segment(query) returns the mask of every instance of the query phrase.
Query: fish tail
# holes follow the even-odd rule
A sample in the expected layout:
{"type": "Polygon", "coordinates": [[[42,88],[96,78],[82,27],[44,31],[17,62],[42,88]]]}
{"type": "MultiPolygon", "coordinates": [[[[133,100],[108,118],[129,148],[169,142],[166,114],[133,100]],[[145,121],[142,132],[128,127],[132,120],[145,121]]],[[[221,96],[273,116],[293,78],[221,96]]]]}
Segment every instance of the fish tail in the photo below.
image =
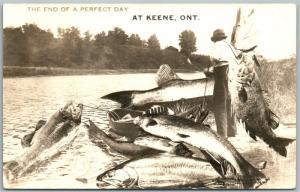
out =
{"type": "Polygon", "coordinates": [[[287,146],[292,142],[295,140],[293,139],[277,137],[273,137],[273,138],[264,139],[265,142],[272,148],[281,155],[285,157],[287,156],[287,152],[286,147],[287,146]]]}
{"type": "Polygon", "coordinates": [[[241,173],[238,173],[236,169],[231,164],[221,157],[215,154],[213,154],[203,150],[201,150],[201,151],[217,172],[221,175],[223,179],[228,180],[233,179],[237,180],[234,187],[240,187],[242,184],[244,188],[249,189],[255,189],[267,182],[269,178],[256,168],[254,167],[247,161],[242,157],[241,158],[239,162],[241,168],[242,168],[241,173]]]}
{"type": "Polygon", "coordinates": [[[107,95],[100,97],[103,99],[107,99],[118,102],[119,103],[120,103],[122,108],[127,108],[131,106],[132,102],[132,98],[134,91],[119,91],[121,92],[117,92],[111,93],[107,95]]]}
{"type": "Polygon", "coordinates": [[[22,168],[20,163],[14,160],[6,162],[3,163],[3,170],[4,176],[5,176],[7,180],[13,180],[17,178],[22,168]]]}
{"type": "Polygon", "coordinates": [[[268,177],[260,171],[254,167],[249,163],[248,169],[248,173],[244,176],[243,181],[242,179],[245,188],[250,189],[255,189],[264,184],[269,180],[269,177],[268,177]]]}

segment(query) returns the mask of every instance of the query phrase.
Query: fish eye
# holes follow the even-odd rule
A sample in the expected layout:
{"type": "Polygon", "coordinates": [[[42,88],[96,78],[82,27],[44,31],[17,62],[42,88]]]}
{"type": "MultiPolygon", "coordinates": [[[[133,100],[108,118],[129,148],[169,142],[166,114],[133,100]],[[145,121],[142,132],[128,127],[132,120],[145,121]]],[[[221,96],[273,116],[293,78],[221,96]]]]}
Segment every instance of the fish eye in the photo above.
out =
{"type": "Polygon", "coordinates": [[[154,119],[149,119],[149,120],[146,125],[147,126],[154,126],[158,124],[154,119]]]}
{"type": "Polygon", "coordinates": [[[115,176],[115,172],[113,171],[109,172],[107,174],[108,177],[112,177],[115,176]]]}

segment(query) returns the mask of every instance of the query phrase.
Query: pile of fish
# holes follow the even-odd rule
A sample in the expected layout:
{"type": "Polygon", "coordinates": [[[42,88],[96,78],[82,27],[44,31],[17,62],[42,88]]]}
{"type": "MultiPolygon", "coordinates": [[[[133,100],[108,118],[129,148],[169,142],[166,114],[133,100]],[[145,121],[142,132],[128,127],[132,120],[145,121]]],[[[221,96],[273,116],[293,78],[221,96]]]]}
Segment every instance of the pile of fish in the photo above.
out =
{"type": "MultiPolygon", "coordinates": [[[[114,186],[116,188],[187,188],[243,188],[247,189],[256,188],[267,182],[269,178],[258,168],[250,164],[229,141],[208,126],[202,123],[207,115],[207,110],[214,108],[212,102],[214,82],[214,78],[209,78],[190,80],[183,80],[164,64],[157,74],[156,80],[158,87],[148,90],[132,90],[116,92],[105,95],[102,99],[108,99],[120,103],[122,108],[133,110],[141,110],[139,115],[129,118],[126,122],[132,122],[132,126],[138,126],[141,131],[135,131],[139,137],[134,136],[129,142],[118,141],[104,133],[91,122],[88,127],[91,140],[95,143],[101,139],[113,149],[131,159],[99,175],[97,179],[99,188],[103,188],[105,184],[114,186]],[[196,104],[202,104],[201,110],[179,110],[181,101],[196,104]],[[156,104],[162,107],[155,108],[156,104]]],[[[228,84],[232,106],[232,112],[236,119],[243,123],[246,131],[253,140],[261,139],[279,154],[286,157],[287,153],[286,146],[293,142],[293,139],[279,137],[272,131],[279,126],[279,119],[270,109],[258,76],[256,72],[259,64],[254,52],[257,45],[255,39],[255,31],[253,27],[254,8],[245,14],[239,8],[236,19],[236,23],[231,38],[231,43],[241,54],[236,59],[236,67],[229,66],[228,77],[228,84]]]]}
{"type": "MultiPolygon", "coordinates": [[[[162,65],[156,79],[158,87],[148,90],[132,90],[115,92],[101,97],[121,104],[121,109],[107,112],[111,128],[110,135],[99,129],[91,120],[87,126],[89,138],[96,146],[102,147],[105,142],[111,149],[130,159],[98,175],[96,185],[100,188],[174,189],[210,188],[245,189],[257,188],[270,180],[262,171],[265,165],[257,167],[250,164],[230,142],[227,138],[223,137],[203,123],[210,110],[214,108],[212,102],[214,79],[208,78],[189,80],[180,79],[178,75],[172,71],[168,65],[162,65]]],[[[259,137],[277,153],[283,156],[287,156],[286,146],[293,142],[293,139],[277,137],[273,130],[279,126],[279,118],[270,110],[265,98],[262,87],[255,69],[257,61],[253,52],[255,45],[240,42],[244,39],[240,28],[246,22],[241,22],[240,12],[238,12],[237,21],[233,37],[232,44],[244,52],[238,63],[238,67],[230,69],[228,76],[229,80],[229,88],[232,105],[232,112],[238,120],[244,123],[244,127],[254,141],[259,137]]],[[[34,132],[25,136],[21,144],[29,149],[15,159],[4,164],[4,171],[7,178],[11,180],[16,179],[41,164],[42,160],[47,160],[73,141],[76,136],[76,129],[81,122],[81,116],[84,105],[71,102],[56,112],[46,121],[41,121],[37,124],[34,132]],[[54,147],[55,150],[48,150],[54,147]]]]}
{"type": "MultiPolygon", "coordinates": [[[[183,100],[202,103],[206,94],[211,94],[213,83],[213,79],[182,80],[177,78],[163,83],[156,88],[143,91],[124,91],[112,93],[101,97],[119,102],[123,108],[128,108],[138,110],[146,110],[140,115],[131,119],[134,124],[139,126],[144,133],[140,138],[152,137],[151,141],[147,140],[143,142],[120,142],[109,136],[96,127],[94,123],[90,121],[89,130],[90,138],[95,137],[102,140],[114,150],[132,159],[115,167],[98,176],[98,187],[104,187],[105,183],[120,188],[179,188],[183,187],[210,188],[218,187],[225,188],[256,188],[267,182],[269,178],[257,168],[250,164],[236,149],[228,140],[200,121],[190,118],[189,113],[182,115],[167,108],[167,110],[162,106],[173,106],[169,103],[177,103],[183,100]],[[223,179],[222,185],[215,180],[219,178],[223,179]],[[234,181],[234,185],[228,185],[227,181],[234,181]],[[156,106],[161,104],[161,108],[156,106]]],[[[243,82],[241,76],[242,70],[237,70],[236,76],[232,78],[233,84],[232,88],[233,107],[236,117],[244,122],[246,130],[253,139],[259,137],[278,153],[283,156],[287,156],[286,146],[294,140],[277,137],[272,130],[274,124],[270,123],[269,111],[262,94],[259,80],[255,74],[255,69],[245,74],[252,77],[243,82]]],[[[239,67],[249,67],[254,62],[245,60],[239,67]]]]}

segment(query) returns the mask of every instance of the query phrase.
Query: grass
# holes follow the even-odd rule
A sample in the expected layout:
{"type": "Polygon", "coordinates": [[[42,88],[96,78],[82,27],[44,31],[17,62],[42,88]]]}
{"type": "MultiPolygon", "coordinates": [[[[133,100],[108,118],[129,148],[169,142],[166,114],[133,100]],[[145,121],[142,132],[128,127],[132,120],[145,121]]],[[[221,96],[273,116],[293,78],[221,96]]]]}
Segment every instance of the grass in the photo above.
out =
{"type": "MultiPolygon", "coordinates": [[[[62,76],[71,75],[86,75],[107,74],[119,74],[138,73],[156,73],[158,69],[93,69],[95,68],[86,69],[74,68],[76,69],[71,68],[51,67],[31,67],[9,66],[3,66],[3,76],[6,77],[21,77],[42,76],[57,76],[64,75],[62,76]]],[[[193,72],[191,70],[187,69],[188,70],[182,69],[176,69],[175,71],[180,73],[191,72],[193,72]]]]}
{"type": "Polygon", "coordinates": [[[261,64],[261,70],[259,74],[264,89],[268,90],[270,99],[270,108],[280,117],[282,122],[295,123],[296,121],[296,58],[287,59],[276,61],[268,61],[264,60],[261,64]]]}
{"type": "Polygon", "coordinates": [[[155,69],[146,69],[142,70],[132,69],[117,69],[119,70],[111,69],[74,69],[70,68],[50,67],[30,67],[8,66],[4,66],[3,69],[3,76],[6,77],[21,77],[42,76],[49,76],[70,75],[83,75],[104,74],[112,74],[133,73],[152,73],[158,71],[155,69]]]}

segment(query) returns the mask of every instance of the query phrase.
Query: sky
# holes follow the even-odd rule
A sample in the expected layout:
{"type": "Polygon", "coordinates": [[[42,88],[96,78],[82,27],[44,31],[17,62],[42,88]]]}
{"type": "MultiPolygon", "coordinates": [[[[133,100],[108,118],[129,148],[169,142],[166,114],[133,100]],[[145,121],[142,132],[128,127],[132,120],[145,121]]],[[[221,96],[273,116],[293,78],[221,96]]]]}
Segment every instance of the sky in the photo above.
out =
{"type": "Polygon", "coordinates": [[[257,34],[257,52],[267,58],[272,59],[277,59],[286,58],[293,54],[296,54],[296,6],[292,4],[251,4],[247,5],[235,4],[5,4],[3,10],[3,27],[17,27],[27,23],[34,23],[43,29],[50,29],[56,36],[58,27],[67,28],[74,26],[79,28],[82,34],[86,31],[95,34],[105,31],[111,30],[115,27],[120,27],[128,34],[137,33],[143,39],[148,39],[152,34],[156,34],[160,42],[162,48],[169,46],[173,46],[179,48],[179,34],[185,30],[191,30],[195,33],[197,40],[197,49],[196,53],[209,55],[212,48],[212,43],[210,39],[214,30],[222,27],[229,38],[236,19],[236,15],[238,7],[254,8],[255,12],[255,23],[257,34]],[[173,20],[147,20],[147,15],[161,15],[168,16],[173,15],[173,20]],[[189,16],[194,19],[185,19],[189,16]],[[138,15],[142,15],[140,20],[138,15]]]}

